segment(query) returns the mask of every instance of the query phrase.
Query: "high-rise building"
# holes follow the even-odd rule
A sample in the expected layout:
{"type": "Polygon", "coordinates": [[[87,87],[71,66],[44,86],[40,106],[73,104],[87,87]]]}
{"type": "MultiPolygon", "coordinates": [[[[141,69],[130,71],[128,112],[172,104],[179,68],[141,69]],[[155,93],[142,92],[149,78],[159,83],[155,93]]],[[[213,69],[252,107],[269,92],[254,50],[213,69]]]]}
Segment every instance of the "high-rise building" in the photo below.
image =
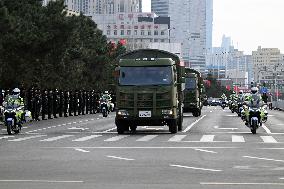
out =
{"type": "Polygon", "coordinates": [[[205,69],[206,59],[205,57],[207,52],[211,50],[212,42],[212,31],[213,9],[213,0],[169,0],[152,0],[151,5],[153,13],[154,12],[159,16],[169,16],[171,20],[170,35],[170,41],[173,42],[182,44],[182,56],[187,66],[203,71],[205,69]]]}
{"type": "Polygon", "coordinates": [[[169,0],[151,0],[151,12],[153,12],[159,16],[169,16],[169,0]]]}

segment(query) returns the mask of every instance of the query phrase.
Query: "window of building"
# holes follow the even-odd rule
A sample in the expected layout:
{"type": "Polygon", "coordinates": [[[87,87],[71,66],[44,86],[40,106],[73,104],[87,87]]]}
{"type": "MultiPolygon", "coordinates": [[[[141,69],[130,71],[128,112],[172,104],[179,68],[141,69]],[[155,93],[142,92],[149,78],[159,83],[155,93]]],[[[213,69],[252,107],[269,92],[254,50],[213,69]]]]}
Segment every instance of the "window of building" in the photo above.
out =
{"type": "Polygon", "coordinates": [[[154,32],[154,35],[158,35],[158,31],[156,29],[154,32]]]}
{"type": "Polygon", "coordinates": [[[163,31],[161,31],[161,35],[165,35],[165,32],[163,31]]]}
{"type": "Polygon", "coordinates": [[[158,42],[158,39],[154,39],[154,42],[158,42]]]}
{"type": "Polygon", "coordinates": [[[121,30],[120,35],[124,35],[124,30],[121,30]]]}
{"type": "Polygon", "coordinates": [[[111,31],[109,30],[107,30],[107,35],[110,35],[111,31]]]}
{"type": "Polygon", "coordinates": [[[134,35],[137,35],[138,34],[137,30],[134,30],[134,35]]]}
{"type": "Polygon", "coordinates": [[[114,30],[114,35],[117,35],[117,30],[114,30]]]}
{"type": "Polygon", "coordinates": [[[141,30],[141,35],[144,36],[145,32],[144,34],[144,30],[141,30]]]}
{"type": "Polygon", "coordinates": [[[131,35],[131,30],[127,30],[127,35],[131,35]]]}
{"type": "Polygon", "coordinates": [[[161,39],[161,42],[165,42],[165,40],[163,39],[161,39]]]}
{"type": "Polygon", "coordinates": [[[148,36],[150,36],[151,35],[151,31],[148,31],[148,36]]]}

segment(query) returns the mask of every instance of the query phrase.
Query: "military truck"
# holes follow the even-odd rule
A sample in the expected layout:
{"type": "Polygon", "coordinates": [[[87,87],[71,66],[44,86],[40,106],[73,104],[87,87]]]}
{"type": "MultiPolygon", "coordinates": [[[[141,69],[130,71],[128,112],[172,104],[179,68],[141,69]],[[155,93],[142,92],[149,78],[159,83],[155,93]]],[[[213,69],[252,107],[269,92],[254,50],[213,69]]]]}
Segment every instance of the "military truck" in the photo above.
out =
{"type": "Polygon", "coordinates": [[[184,112],[192,112],[193,116],[197,117],[201,115],[201,111],[203,104],[203,98],[204,88],[202,78],[200,72],[199,72],[196,70],[189,68],[185,68],[185,90],[184,95],[185,93],[184,108],[184,112]]]}
{"type": "Polygon", "coordinates": [[[182,130],[183,115],[184,81],[185,83],[184,72],[184,66],[177,55],[165,51],[153,49],[140,49],[125,54],[119,57],[118,61],[118,65],[116,69],[117,76],[116,97],[117,106],[115,122],[118,134],[122,134],[126,131],[136,132],[137,126],[168,126],[171,133],[175,133],[182,130]]]}

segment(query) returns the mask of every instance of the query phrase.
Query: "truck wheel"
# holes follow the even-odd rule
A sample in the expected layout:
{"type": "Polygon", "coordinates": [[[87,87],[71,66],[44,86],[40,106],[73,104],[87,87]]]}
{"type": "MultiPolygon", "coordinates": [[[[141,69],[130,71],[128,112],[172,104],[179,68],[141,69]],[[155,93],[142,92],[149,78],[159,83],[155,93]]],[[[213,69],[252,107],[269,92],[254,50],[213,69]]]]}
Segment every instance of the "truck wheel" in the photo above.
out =
{"type": "Polygon", "coordinates": [[[198,117],[199,115],[199,114],[198,110],[194,110],[192,113],[192,114],[194,117],[198,117]]]}
{"type": "Polygon", "coordinates": [[[178,128],[177,125],[177,120],[172,120],[169,126],[169,131],[173,134],[177,133],[178,128]]]}
{"type": "Polygon", "coordinates": [[[115,123],[117,127],[117,133],[119,134],[123,134],[125,130],[125,126],[123,122],[118,120],[115,120],[115,123]]]}
{"type": "Polygon", "coordinates": [[[137,128],[137,126],[133,125],[129,127],[131,128],[130,129],[132,133],[135,133],[137,128]]]}

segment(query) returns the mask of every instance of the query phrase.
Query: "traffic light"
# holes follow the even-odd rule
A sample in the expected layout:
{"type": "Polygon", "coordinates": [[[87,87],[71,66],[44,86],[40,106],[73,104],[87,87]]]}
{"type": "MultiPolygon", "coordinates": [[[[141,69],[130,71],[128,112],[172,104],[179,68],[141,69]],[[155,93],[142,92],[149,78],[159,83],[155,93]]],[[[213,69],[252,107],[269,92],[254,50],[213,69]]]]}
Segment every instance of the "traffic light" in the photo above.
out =
{"type": "Polygon", "coordinates": [[[254,82],[251,82],[251,88],[254,87],[254,82]]]}

